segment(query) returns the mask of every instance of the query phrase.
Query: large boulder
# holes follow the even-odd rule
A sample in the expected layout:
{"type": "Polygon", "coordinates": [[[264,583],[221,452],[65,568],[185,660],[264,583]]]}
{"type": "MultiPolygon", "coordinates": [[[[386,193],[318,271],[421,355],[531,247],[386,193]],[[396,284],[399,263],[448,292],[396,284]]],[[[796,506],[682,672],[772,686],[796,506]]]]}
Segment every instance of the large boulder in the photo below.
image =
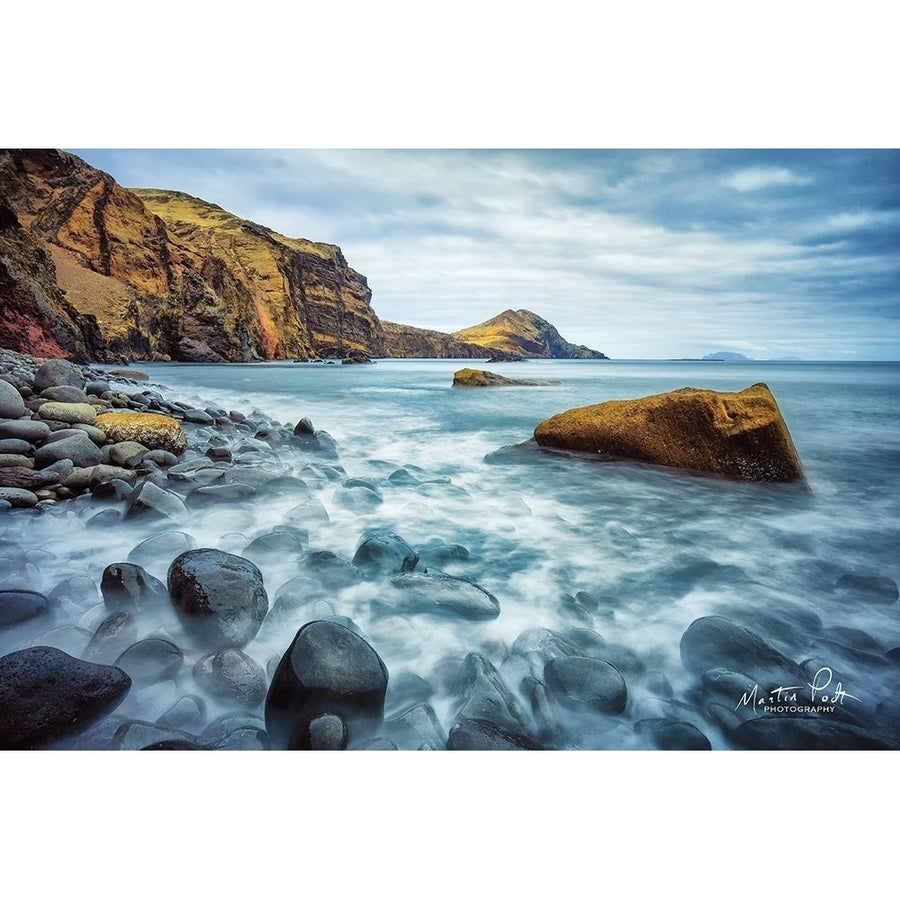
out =
{"type": "Polygon", "coordinates": [[[98,415],[93,425],[103,431],[112,442],[135,441],[150,449],[161,449],[180,455],[187,447],[187,438],[179,422],[172,417],[155,413],[111,412],[98,415]]]}
{"type": "Polygon", "coordinates": [[[97,416],[95,407],[85,402],[71,402],[49,401],[38,407],[38,414],[41,419],[63,422],[69,424],[77,424],[94,425],[97,416]]]}
{"type": "Polygon", "coordinates": [[[66,360],[60,359],[48,359],[36,371],[33,382],[33,390],[40,394],[45,388],[70,385],[82,389],[85,384],[85,379],[80,367],[66,360]]]}
{"type": "Polygon", "coordinates": [[[628,459],[710,473],[734,479],[764,482],[790,482],[804,479],[801,464],[782,415],[768,387],[760,382],[738,393],[720,392],[687,387],[672,392],[631,400],[617,400],[569,410],[542,421],[533,432],[536,442],[543,447],[628,459]]]}
{"type": "Polygon", "coordinates": [[[220,550],[200,548],[183,553],[171,563],[168,573],[168,589],[180,621],[198,648],[212,652],[225,647],[243,648],[256,635],[268,610],[268,598],[259,569],[249,560],[220,550]]]}
{"type": "Polygon", "coordinates": [[[388,671],[380,657],[364,638],[336,622],[318,620],[306,624],[298,632],[278,664],[266,697],[265,715],[267,729],[275,749],[301,748],[307,743],[310,723],[322,715],[336,716],[346,724],[351,741],[374,733],[382,723],[388,671]]]}
{"type": "Polygon", "coordinates": [[[368,575],[391,575],[414,570],[419,560],[418,554],[401,536],[387,529],[377,529],[365,533],[361,539],[352,562],[368,575]]]}
{"type": "Polygon", "coordinates": [[[98,665],[75,658],[56,648],[41,646],[20,650],[0,658],[0,749],[41,749],[78,735],[118,706],[130,689],[132,681],[127,674],[114,666],[98,665]]]}
{"type": "Polygon", "coordinates": [[[25,407],[23,399],[18,390],[12,385],[0,378],[0,418],[13,419],[17,419],[25,414],[25,407]]]}

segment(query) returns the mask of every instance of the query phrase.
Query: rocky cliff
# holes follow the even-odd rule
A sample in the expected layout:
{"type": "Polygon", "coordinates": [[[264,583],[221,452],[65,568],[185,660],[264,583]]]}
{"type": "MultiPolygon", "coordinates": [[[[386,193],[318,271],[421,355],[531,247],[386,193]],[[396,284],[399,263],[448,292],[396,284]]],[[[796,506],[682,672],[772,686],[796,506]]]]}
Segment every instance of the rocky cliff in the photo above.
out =
{"type": "Polygon", "coordinates": [[[509,309],[485,322],[453,333],[453,339],[533,358],[608,359],[605,354],[581,345],[574,345],[563,339],[555,327],[537,314],[525,309],[516,311],[509,309]]]}
{"type": "Polygon", "coordinates": [[[17,225],[6,228],[16,239],[5,241],[0,291],[5,319],[29,323],[40,331],[41,351],[20,325],[17,350],[80,358],[122,357],[217,361],[312,357],[360,352],[374,357],[385,353],[380,323],[370,305],[371,293],[364,277],[349,267],[338,247],[284,236],[230,214],[212,204],[176,192],[122,189],[111,177],[70,154],[57,151],[0,151],[0,193],[17,225]],[[18,274],[32,266],[31,284],[40,284],[43,300],[33,299],[18,274]]]}
{"type": "Polygon", "coordinates": [[[483,359],[491,356],[491,352],[482,346],[457,340],[450,334],[381,320],[383,329],[386,355],[395,358],[468,358],[483,359]]]}

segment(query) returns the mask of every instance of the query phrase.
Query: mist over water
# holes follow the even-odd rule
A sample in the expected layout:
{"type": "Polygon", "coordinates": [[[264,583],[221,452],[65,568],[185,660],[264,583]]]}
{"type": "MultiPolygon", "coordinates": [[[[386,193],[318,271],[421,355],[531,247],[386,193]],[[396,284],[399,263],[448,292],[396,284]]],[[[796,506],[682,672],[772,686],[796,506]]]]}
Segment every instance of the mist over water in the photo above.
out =
{"type": "MultiPolygon", "coordinates": [[[[249,414],[256,407],[280,422],[293,424],[304,416],[336,438],[340,460],[326,461],[285,453],[278,463],[309,486],[213,506],[174,526],[132,520],[104,530],[83,526],[99,507],[79,498],[42,514],[14,513],[3,518],[0,535],[29,549],[29,569],[10,586],[49,592],[64,579],[83,574],[98,584],[105,565],[126,560],[140,541],[167,530],[187,531],[198,544],[240,554],[255,537],[281,525],[308,530],[310,550],[327,550],[350,560],[366,528],[387,528],[400,534],[422,557],[416,571],[435,569],[475,581],[499,600],[501,613],[493,622],[402,611],[397,592],[382,579],[345,586],[314,581],[298,556],[274,554],[257,560],[269,597],[270,615],[245,652],[270,672],[302,624],[331,614],[351,618],[382,658],[390,673],[387,712],[393,707],[392,686],[404,672],[427,678],[435,690],[430,700],[446,734],[453,722],[450,684],[466,653],[480,652],[496,666],[526,711],[530,705],[519,684],[529,671],[507,651],[527,629],[591,629],[602,637],[604,658],[616,664],[628,684],[628,704],[622,714],[577,721],[580,714],[567,712],[565,747],[644,748],[632,726],[644,718],[678,718],[695,724],[717,749],[729,746],[722,733],[689,700],[695,680],[682,665],[678,646],[685,629],[700,616],[722,615],[755,631],[793,660],[831,667],[872,715],[883,715],[896,734],[897,678],[859,652],[882,656],[900,643],[899,605],[875,603],[834,590],[845,572],[899,579],[900,364],[537,361],[488,367],[504,375],[561,381],[560,386],[452,389],[452,374],[467,362],[395,360],[368,366],[142,364],[170,398],[249,414]],[[538,452],[484,456],[530,438],[538,421],[569,408],[686,387],[740,390],[762,380],[769,385],[782,411],[807,474],[809,489],[736,483],[649,466],[594,461],[538,452]],[[405,466],[420,484],[389,481],[390,474],[405,466]],[[428,556],[439,541],[468,551],[428,556]],[[343,486],[346,478],[368,479],[376,489],[343,486]],[[347,476],[327,472],[322,462],[340,464],[347,476]],[[660,675],[672,686],[671,697],[659,689],[660,675]]],[[[98,596],[63,601],[53,634],[6,632],[3,654],[30,642],[72,646],[88,638],[109,613],[98,596]]],[[[188,666],[170,680],[132,693],[114,715],[154,721],[182,697],[199,693],[188,666]]],[[[159,632],[182,648],[190,665],[198,658],[172,616],[142,624],[140,638],[159,632]]],[[[140,562],[164,583],[170,554],[140,562]]],[[[205,722],[230,709],[208,699],[205,722]]]]}

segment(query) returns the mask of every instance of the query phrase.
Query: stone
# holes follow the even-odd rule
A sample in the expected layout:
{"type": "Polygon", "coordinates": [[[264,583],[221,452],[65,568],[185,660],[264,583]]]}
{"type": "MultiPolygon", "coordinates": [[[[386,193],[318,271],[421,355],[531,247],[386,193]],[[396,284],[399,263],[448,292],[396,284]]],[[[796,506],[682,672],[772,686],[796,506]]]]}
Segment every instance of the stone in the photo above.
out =
{"type": "Polygon", "coordinates": [[[542,746],[528,736],[504,728],[491,721],[476,719],[466,719],[457,723],[451,730],[447,742],[446,749],[460,751],[468,750],[483,751],[516,750],[543,750],[542,746]]]}
{"type": "Polygon", "coordinates": [[[552,697],[567,708],[575,710],[591,710],[617,716],[624,710],[627,702],[627,690],[625,680],[617,668],[609,662],[591,657],[568,656],[556,658],[547,663],[544,670],[544,679],[552,697]]]}
{"type": "Polygon", "coordinates": [[[382,725],[385,694],[389,677],[387,669],[377,652],[362,637],[335,622],[313,621],[301,628],[279,662],[267,694],[265,709],[266,726],[275,750],[300,746],[311,722],[321,715],[336,715],[346,724],[351,741],[366,737],[376,731],[382,725]]]}
{"type": "Polygon", "coordinates": [[[39,498],[31,491],[23,488],[5,487],[0,487],[0,501],[8,502],[13,508],[28,508],[33,507],[39,502],[39,498]]]}
{"type": "Polygon", "coordinates": [[[418,563],[419,557],[413,548],[399,535],[387,529],[377,529],[365,532],[359,542],[352,562],[368,576],[387,575],[413,571],[418,563]]]}
{"type": "Polygon", "coordinates": [[[257,564],[273,563],[291,561],[299,561],[305,555],[305,545],[309,535],[305,530],[292,528],[288,530],[275,529],[270,532],[259,536],[244,547],[241,552],[242,556],[251,560],[257,564]]]}
{"type": "Polygon", "coordinates": [[[472,581],[438,572],[423,573],[409,572],[391,577],[390,584],[401,596],[399,610],[406,613],[420,613],[433,615],[458,617],[472,621],[496,619],[500,613],[500,604],[495,596],[472,581]]]}
{"type": "Polygon", "coordinates": [[[40,392],[40,397],[47,400],[65,403],[88,403],[87,393],[83,390],[70,385],[64,385],[47,388],[40,392]]]}
{"type": "Polygon", "coordinates": [[[34,591],[22,590],[1,590],[0,595],[0,628],[4,628],[27,621],[39,616],[47,615],[50,611],[48,599],[45,595],[34,591]]]}
{"type": "Polygon", "coordinates": [[[250,560],[218,550],[201,548],[184,552],[172,561],[168,571],[168,588],[177,614],[184,628],[199,649],[213,651],[226,647],[242,648],[256,635],[268,610],[268,598],[259,569],[250,560]]]}
{"type": "Polygon", "coordinates": [[[188,695],[181,698],[156,720],[156,724],[161,727],[191,731],[200,727],[206,716],[206,703],[203,698],[196,695],[188,695]]]}
{"type": "Polygon", "coordinates": [[[180,423],[172,417],[155,413],[119,412],[112,412],[99,415],[94,423],[96,427],[104,431],[112,442],[135,441],[152,450],[159,449],[168,451],[176,455],[182,454],[187,447],[187,438],[180,423]]]}
{"type": "Polygon", "coordinates": [[[415,750],[424,749],[439,750],[445,747],[447,738],[432,706],[426,702],[409,708],[402,712],[385,720],[383,728],[384,735],[395,743],[402,750],[415,750]]]}
{"type": "Polygon", "coordinates": [[[111,445],[108,450],[109,456],[109,461],[116,466],[128,467],[133,468],[149,450],[144,445],[134,441],[123,441],[111,445]]]}
{"type": "Polygon", "coordinates": [[[149,381],[149,376],[146,372],[130,368],[112,369],[107,371],[107,375],[117,378],[123,378],[128,380],[141,381],[149,381]]]}
{"type": "Polygon", "coordinates": [[[95,466],[101,462],[102,456],[101,451],[87,435],[81,432],[77,432],[57,441],[46,443],[35,451],[35,466],[41,469],[65,459],[71,460],[75,466],[83,468],[95,466]]]}
{"type": "Polygon", "coordinates": [[[302,562],[303,567],[320,581],[323,586],[338,590],[359,583],[364,577],[362,571],[348,560],[338,556],[330,551],[311,551],[302,562]]]}
{"type": "Polygon", "coordinates": [[[69,385],[83,390],[85,383],[85,379],[80,368],[69,361],[58,359],[49,359],[38,368],[33,379],[33,388],[38,394],[46,388],[69,385]]]}
{"type": "Polygon", "coordinates": [[[17,651],[0,658],[0,748],[16,750],[45,748],[76,737],[119,705],[131,688],[131,679],[121,669],[82,661],[52,647],[33,647],[17,651]]]}
{"type": "Polygon", "coordinates": [[[14,438],[0,439],[0,453],[5,454],[29,455],[34,453],[34,449],[33,445],[26,441],[14,438]]]}
{"type": "Polygon", "coordinates": [[[129,497],[125,513],[125,518],[158,519],[166,519],[174,521],[181,521],[187,519],[190,513],[181,498],[172,492],[159,487],[148,480],[142,483],[129,497]]]}
{"type": "Polygon", "coordinates": [[[897,583],[892,578],[870,574],[846,573],[838,579],[835,586],[838,591],[855,594],[870,602],[887,604],[895,602],[900,594],[897,583]]]}
{"type": "Polygon", "coordinates": [[[34,463],[28,456],[16,453],[0,453],[0,468],[10,468],[17,467],[33,469],[34,463]]]}
{"type": "Polygon", "coordinates": [[[97,415],[95,407],[87,403],[71,403],[48,401],[39,407],[38,414],[41,419],[63,422],[70,424],[79,424],[94,425],[97,415]]]}
{"type": "Polygon", "coordinates": [[[168,592],[164,584],[144,570],[141,566],[132,563],[118,562],[107,566],[102,573],[101,590],[106,608],[112,611],[125,610],[134,610],[146,608],[160,608],[168,599],[168,592]]]}
{"type": "Polygon", "coordinates": [[[469,368],[465,368],[454,372],[453,387],[479,387],[502,386],[551,386],[560,385],[559,381],[548,380],[510,379],[488,371],[469,368]]]}
{"type": "Polygon", "coordinates": [[[262,702],[266,695],[267,681],[265,673],[261,666],[243,652],[235,648],[226,648],[204,656],[193,666],[193,675],[198,684],[212,695],[222,700],[239,703],[245,706],[253,706],[262,702]]]}
{"type": "Polygon", "coordinates": [[[14,438],[26,441],[32,444],[41,444],[50,434],[52,429],[44,422],[33,419],[20,419],[13,420],[0,420],[0,438],[14,438]]]}
{"type": "Polygon", "coordinates": [[[47,595],[50,600],[56,603],[70,603],[82,609],[86,609],[97,605],[100,600],[97,584],[89,577],[82,575],[74,575],[60,581],[47,595]]]}
{"type": "Polygon", "coordinates": [[[193,536],[185,532],[179,531],[166,531],[144,540],[130,551],[127,556],[127,562],[132,563],[144,568],[165,563],[166,570],[171,560],[182,553],[197,547],[197,543],[193,536]]]}
{"type": "Polygon", "coordinates": [[[212,484],[196,488],[189,493],[186,502],[190,510],[201,510],[217,504],[226,503],[242,504],[249,501],[257,495],[257,489],[249,485],[241,484],[212,484]]]}
{"type": "Polygon", "coordinates": [[[698,729],[688,722],[666,718],[655,718],[638,721],[635,726],[635,731],[646,738],[654,748],[662,750],[712,750],[709,739],[698,729]]]}
{"type": "Polygon", "coordinates": [[[197,424],[210,425],[214,424],[214,418],[204,411],[198,409],[193,408],[184,410],[183,415],[184,421],[197,424]]]}
{"type": "Polygon", "coordinates": [[[168,451],[159,449],[155,449],[145,453],[142,462],[149,462],[159,466],[159,467],[168,469],[177,464],[178,457],[174,454],[168,451]]]}
{"type": "Polygon", "coordinates": [[[112,614],[102,621],[94,633],[86,649],[84,658],[93,662],[112,662],[137,638],[137,627],[132,613],[122,610],[112,614]]]}
{"type": "Polygon", "coordinates": [[[128,483],[119,479],[112,479],[111,481],[99,483],[92,488],[91,493],[91,502],[95,504],[114,503],[124,501],[128,499],[132,493],[133,489],[128,483]]]}
{"type": "Polygon", "coordinates": [[[159,638],[147,638],[133,644],[121,653],[115,664],[132,678],[135,683],[144,684],[156,682],[174,677],[182,667],[184,660],[183,651],[170,641],[159,638]]]}
{"type": "Polygon", "coordinates": [[[469,653],[465,657],[451,688],[454,698],[452,705],[453,713],[457,720],[468,719],[486,720],[507,730],[524,735],[527,731],[525,715],[517,700],[504,682],[500,674],[490,661],[481,654],[469,653]]]}
{"type": "Polygon", "coordinates": [[[778,686],[804,685],[806,681],[803,672],[799,666],[754,632],[721,616],[706,616],[696,620],[685,630],[680,643],[680,652],[683,663],[691,671],[698,675],[709,669],[721,668],[751,676],[759,685],[761,693],[778,686]]]}
{"type": "Polygon", "coordinates": [[[5,419],[18,419],[25,415],[25,405],[22,396],[17,389],[5,381],[0,380],[0,418],[5,419]]]}
{"type": "Polygon", "coordinates": [[[858,727],[833,721],[826,715],[817,717],[792,716],[776,714],[749,719],[737,726],[728,736],[742,749],[762,750],[900,750],[900,742],[867,731],[858,727]]]}
{"type": "Polygon", "coordinates": [[[306,728],[301,732],[302,736],[296,748],[303,750],[320,750],[333,751],[346,750],[349,739],[349,734],[346,724],[339,716],[329,714],[319,716],[311,720],[306,728]]]}
{"type": "Polygon", "coordinates": [[[616,400],[566,411],[543,421],[535,428],[534,437],[540,447],[640,461],[660,465],[705,472],[732,479],[765,482],[793,482],[803,480],[802,467],[789,432],[771,392],[765,384],[759,383],[737,393],[720,392],[688,388],[633,400],[616,400]]]}

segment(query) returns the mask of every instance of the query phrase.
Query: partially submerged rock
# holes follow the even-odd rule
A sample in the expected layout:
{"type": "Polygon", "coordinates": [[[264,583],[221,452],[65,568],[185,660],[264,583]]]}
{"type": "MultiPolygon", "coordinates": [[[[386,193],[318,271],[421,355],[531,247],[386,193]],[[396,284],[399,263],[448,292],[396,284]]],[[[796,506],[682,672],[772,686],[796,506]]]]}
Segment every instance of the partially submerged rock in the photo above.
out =
{"type": "Polygon", "coordinates": [[[469,368],[464,368],[454,373],[453,386],[458,387],[512,386],[545,386],[560,385],[559,381],[546,381],[526,379],[510,379],[488,371],[469,368]]]}
{"type": "Polygon", "coordinates": [[[632,400],[617,400],[569,410],[546,419],[537,426],[534,433],[535,441],[543,447],[622,458],[710,473],[734,479],[762,482],[789,482],[803,480],[801,463],[782,415],[768,387],[760,383],[736,393],[689,388],[632,400]]]}

